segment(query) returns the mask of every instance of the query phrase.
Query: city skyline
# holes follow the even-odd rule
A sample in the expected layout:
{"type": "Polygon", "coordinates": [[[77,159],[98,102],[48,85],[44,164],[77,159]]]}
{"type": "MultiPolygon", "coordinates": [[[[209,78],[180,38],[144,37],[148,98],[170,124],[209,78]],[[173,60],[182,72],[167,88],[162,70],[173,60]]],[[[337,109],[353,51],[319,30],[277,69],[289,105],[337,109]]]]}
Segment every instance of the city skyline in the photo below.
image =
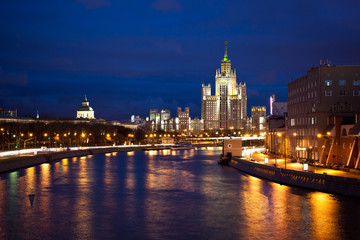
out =
{"type": "Polygon", "coordinates": [[[151,108],[168,109],[175,114],[177,106],[191,108],[190,117],[200,117],[201,105],[201,83],[213,82],[216,68],[223,55],[223,41],[229,41],[229,56],[240,80],[247,83],[248,107],[268,104],[268,97],[274,93],[279,101],[287,101],[287,83],[303,75],[313,65],[318,66],[320,59],[330,59],[334,65],[360,65],[359,48],[360,33],[356,24],[360,19],[357,10],[360,4],[353,1],[338,2],[330,1],[313,3],[280,1],[268,7],[266,3],[236,2],[225,3],[215,2],[193,2],[170,0],[161,0],[139,3],[119,3],[105,0],[89,1],[81,0],[56,3],[22,3],[8,2],[2,4],[0,29],[2,34],[0,49],[0,107],[18,109],[19,117],[29,113],[35,116],[38,109],[40,116],[49,115],[53,117],[75,117],[77,108],[84,95],[88,96],[98,117],[111,120],[129,119],[132,114],[146,116],[151,108]]]}

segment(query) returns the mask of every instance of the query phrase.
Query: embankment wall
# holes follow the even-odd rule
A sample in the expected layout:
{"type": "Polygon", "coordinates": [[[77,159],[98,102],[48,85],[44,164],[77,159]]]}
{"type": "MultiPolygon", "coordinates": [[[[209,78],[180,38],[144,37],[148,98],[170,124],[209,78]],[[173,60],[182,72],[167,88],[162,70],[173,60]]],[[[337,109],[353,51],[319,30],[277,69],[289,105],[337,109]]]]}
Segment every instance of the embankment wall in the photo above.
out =
{"type": "Polygon", "coordinates": [[[76,157],[103,153],[116,152],[139,151],[141,151],[145,148],[140,146],[138,147],[119,147],[99,148],[80,150],[65,151],[57,152],[52,152],[41,154],[34,156],[14,158],[8,160],[4,160],[0,162],[0,173],[5,172],[16,170],[22,168],[30,167],[31,166],[65,158],[76,157]]]}
{"type": "Polygon", "coordinates": [[[239,170],[250,174],[259,177],[282,184],[300,187],[331,193],[339,194],[356,197],[360,197],[360,179],[342,177],[323,174],[319,174],[311,172],[298,171],[289,169],[278,168],[276,167],[247,161],[237,157],[233,157],[230,162],[229,165],[239,170]]]}

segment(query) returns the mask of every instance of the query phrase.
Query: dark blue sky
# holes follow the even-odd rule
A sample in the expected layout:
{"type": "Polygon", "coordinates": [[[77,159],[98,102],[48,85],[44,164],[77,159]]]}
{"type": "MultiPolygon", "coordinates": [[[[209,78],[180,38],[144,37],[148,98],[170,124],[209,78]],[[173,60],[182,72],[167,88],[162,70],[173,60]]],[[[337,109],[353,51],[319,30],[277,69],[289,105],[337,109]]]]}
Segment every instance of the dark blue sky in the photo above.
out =
{"type": "Polygon", "coordinates": [[[295,0],[267,1],[170,0],[136,1],[87,0],[37,1],[20,0],[8,1],[2,0],[0,9],[0,108],[17,108],[20,116],[27,114],[35,115],[38,109],[40,114],[55,117],[74,117],[86,93],[97,118],[116,120],[128,119],[133,114],[148,116],[149,108],[170,109],[173,116],[177,106],[190,107],[190,116],[200,116],[201,94],[201,83],[210,83],[214,86],[215,69],[220,67],[220,61],[224,53],[224,40],[229,42],[228,55],[237,71],[238,82],[247,82],[248,108],[254,105],[267,105],[269,96],[274,93],[279,101],[287,101],[287,83],[292,79],[305,75],[312,64],[318,65],[320,59],[331,59],[334,65],[360,65],[360,1],[299,1],[295,0]]]}

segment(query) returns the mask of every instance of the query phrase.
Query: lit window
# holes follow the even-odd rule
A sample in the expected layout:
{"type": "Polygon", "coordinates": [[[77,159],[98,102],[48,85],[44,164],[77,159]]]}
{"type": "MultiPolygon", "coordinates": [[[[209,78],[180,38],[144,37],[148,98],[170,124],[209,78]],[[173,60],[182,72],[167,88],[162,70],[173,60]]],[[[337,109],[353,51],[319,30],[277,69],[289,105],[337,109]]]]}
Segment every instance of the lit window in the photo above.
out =
{"type": "Polygon", "coordinates": [[[353,86],[360,86],[360,80],[353,80],[353,86]]]}
{"type": "Polygon", "coordinates": [[[339,86],[345,86],[346,84],[346,80],[339,80],[339,86]]]}
{"type": "Polygon", "coordinates": [[[291,121],[290,125],[291,123],[291,126],[295,126],[295,119],[292,118],[291,121]]]}
{"type": "Polygon", "coordinates": [[[311,119],[311,124],[314,125],[315,123],[315,118],[313,116],[311,119]]]}
{"type": "Polygon", "coordinates": [[[353,96],[359,96],[360,95],[359,90],[353,90],[353,96]]]}
{"type": "Polygon", "coordinates": [[[332,90],[325,90],[325,96],[332,96],[332,90]]]}
{"type": "Polygon", "coordinates": [[[346,94],[345,90],[340,90],[340,96],[345,96],[346,94]]]}
{"type": "Polygon", "coordinates": [[[332,80],[325,80],[325,86],[332,86],[332,80]]]}

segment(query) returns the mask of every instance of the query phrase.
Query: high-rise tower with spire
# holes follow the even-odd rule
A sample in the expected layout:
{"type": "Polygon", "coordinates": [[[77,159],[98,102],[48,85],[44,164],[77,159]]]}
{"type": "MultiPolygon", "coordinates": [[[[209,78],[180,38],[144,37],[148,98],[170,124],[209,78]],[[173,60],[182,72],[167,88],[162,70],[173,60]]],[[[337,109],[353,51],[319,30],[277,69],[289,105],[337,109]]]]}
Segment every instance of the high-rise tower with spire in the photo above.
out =
{"type": "Polygon", "coordinates": [[[215,95],[211,95],[211,84],[206,85],[202,84],[202,118],[204,121],[204,129],[244,129],[245,127],[247,116],[247,107],[246,84],[239,83],[239,86],[236,81],[236,73],[235,69],[231,69],[231,62],[228,57],[227,48],[227,41],[225,41],[225,52],[224,57],[221,61],[221,68],[216,70],[215,79],[215,95]]]}

